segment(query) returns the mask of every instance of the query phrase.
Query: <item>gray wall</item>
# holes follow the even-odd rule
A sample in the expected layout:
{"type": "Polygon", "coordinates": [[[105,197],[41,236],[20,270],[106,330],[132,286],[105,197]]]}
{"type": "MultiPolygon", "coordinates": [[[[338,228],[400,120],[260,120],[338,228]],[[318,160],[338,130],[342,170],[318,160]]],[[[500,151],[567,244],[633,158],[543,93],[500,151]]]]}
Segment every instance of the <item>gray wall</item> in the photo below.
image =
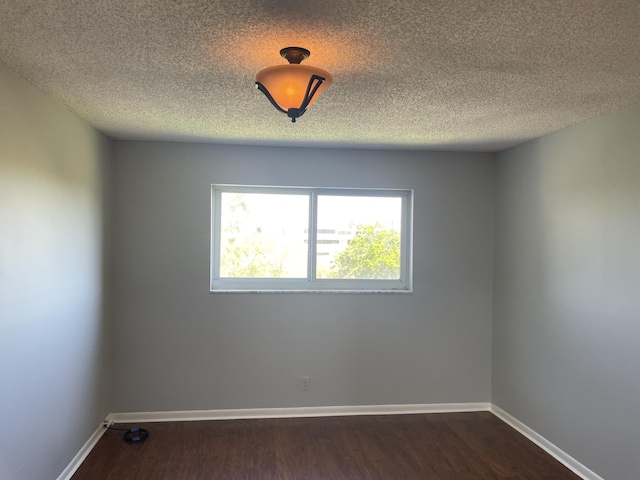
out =
{"type": "Polygon", "coordinates": [[[490,154],[443,154],[418,152],[280,148],[117,141],[114,154],[116,411],[140,411],[299,406],[460,402],[485,402],[490,401],[494,160],[490,154]],[[209,292],[210,183],[415,188],[414,294],[226,294],[209,292]],[[311,376],[311,391],[300,392],[299,376],[311,376]]]}
{"type": "Polygon", "coordinates": [[[640,470],[640,231],[640,108],[634,108],[581,124],[503,152],[499,155],[497,180],[495,301],[494,305],[493,402],[526,424],[608,480],[637,480],[640,470]]]}
{"type": "Polygon", "coordinates": [[[103,172],[110,145],[103,136],[0,64],[0,429],[0,478],[14,480],[50,480],[58,476],[96,428],[109,409],[108,391],[105,387],[108,379],[104,306],[104,201],[103,172]]]}

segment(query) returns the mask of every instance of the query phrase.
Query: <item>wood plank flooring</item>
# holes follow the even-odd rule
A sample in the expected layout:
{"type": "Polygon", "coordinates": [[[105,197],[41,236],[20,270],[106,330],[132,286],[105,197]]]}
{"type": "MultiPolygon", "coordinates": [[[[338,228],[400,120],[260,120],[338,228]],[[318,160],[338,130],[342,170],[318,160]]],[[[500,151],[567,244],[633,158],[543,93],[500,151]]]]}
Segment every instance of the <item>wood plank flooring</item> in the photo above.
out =
{"type": "MultiPolygon", "coordinates": [[[[417,479],[446,480],[579,480],[574,474],[516,431],[488,412],[469,413],[334,417],[310,418],[208,421],[135,424],[150,431],[149,440],[139,444],[124,443],[122,431],[108,430],[75,474],[72,480],[203,480],[216,479],[261,480],[409,480],[417,479]]],[[[117,424],[118,428],[128,428],[135,425],[117,424]]]]}

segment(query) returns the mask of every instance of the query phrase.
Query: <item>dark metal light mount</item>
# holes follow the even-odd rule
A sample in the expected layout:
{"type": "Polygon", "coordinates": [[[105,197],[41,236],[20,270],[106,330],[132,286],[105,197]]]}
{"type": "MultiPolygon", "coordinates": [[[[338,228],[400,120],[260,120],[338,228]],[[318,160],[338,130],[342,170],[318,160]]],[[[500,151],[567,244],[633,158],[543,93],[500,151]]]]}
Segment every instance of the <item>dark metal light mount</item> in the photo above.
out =
{"type": "Polygon", "coordinates": [[[310,55],[310,51],[301,47],[287,47],[280,50],[280,55],[287,60],[291,64],[300,64],[304,60],[308,59],[310,55]]]}

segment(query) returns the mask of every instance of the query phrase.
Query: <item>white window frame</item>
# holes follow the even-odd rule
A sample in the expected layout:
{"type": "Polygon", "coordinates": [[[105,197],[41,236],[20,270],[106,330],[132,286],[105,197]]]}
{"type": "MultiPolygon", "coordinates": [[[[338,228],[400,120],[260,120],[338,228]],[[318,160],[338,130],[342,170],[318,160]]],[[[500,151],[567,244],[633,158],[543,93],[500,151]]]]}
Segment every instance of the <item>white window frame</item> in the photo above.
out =
{"type": "Polygon", "coordinates": [[[223,184],[211,184],[211,230],[210,273],[210,291],[214,293],[223,292],[285,292],[408,293],[412,292],[413,232],[413,190],[405,189],[378,189],[258,186],[223,184]],[[309,194],[308,258],[307,277],[302,279],[262,278],[219,278],[220,264],[221,198],[222,192],[276,194],[309,194]],[[316,279],[316,241],[317,219],[317,195],[388,197],[401,198],[402,210],[400,279],[316,279]]]}

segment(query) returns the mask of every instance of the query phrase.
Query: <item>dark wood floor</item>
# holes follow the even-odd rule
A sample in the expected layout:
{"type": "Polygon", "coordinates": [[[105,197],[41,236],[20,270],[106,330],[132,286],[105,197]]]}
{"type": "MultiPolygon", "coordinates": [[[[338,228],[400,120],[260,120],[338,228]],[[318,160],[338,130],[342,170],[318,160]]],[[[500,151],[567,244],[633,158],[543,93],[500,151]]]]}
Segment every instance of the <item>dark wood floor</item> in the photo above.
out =
{"type": "MultiPolygon", "coordinates": [[[[485,479],[524,480],[579,480],[579,478],[535,445],[489,412],[469,413],[371,416],[183,422],[138,424],[150,432],[149,440],[140,444],[128,444],[123,441],[123,431],[108,430],[74,476],[73,480],[245,479],[250,480],[396,480],[428,479],[433,480],[481,480],[485,479]]],[[[115,425],[128,428],[133,425],[115,425]]]]}

